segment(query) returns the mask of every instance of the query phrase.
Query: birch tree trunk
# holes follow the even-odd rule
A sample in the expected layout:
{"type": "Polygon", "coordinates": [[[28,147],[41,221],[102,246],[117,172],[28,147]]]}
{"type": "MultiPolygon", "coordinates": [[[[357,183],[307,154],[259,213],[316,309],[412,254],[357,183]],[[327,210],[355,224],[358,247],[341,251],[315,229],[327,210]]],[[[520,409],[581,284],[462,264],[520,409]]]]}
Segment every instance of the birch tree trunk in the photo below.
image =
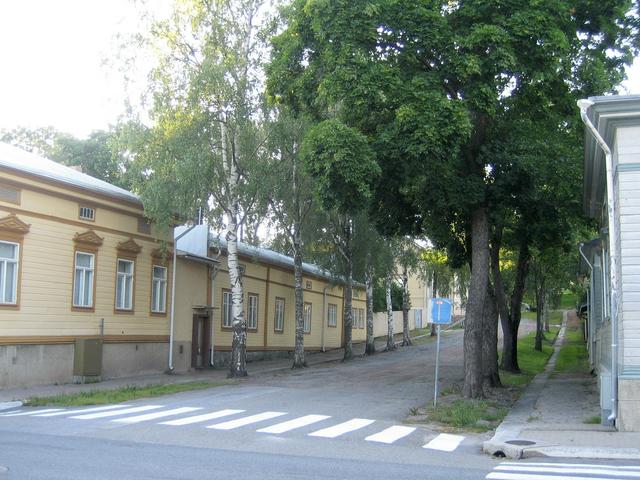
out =
{"type": "Polygon", "coordinates": [[[303,300],[302,277],[302,259],[300,233],[296,231],[293,243],[294,263],[295,291],[294,290],[295,300],[295,340],[294,359],[292,368],[295,369],[306,367],[306,363],[304,347],[304,321],[303,300]]]}
{"type": "Polygon", "coordinates": [[[375,344],[373,317],[373,265],[371,256],[371,252],[368,252],[366,260],[367,262],[365,274],[366,298],[366,341],[365,354],[370,355],[376,353],[375,344]]]}
{"type": "Polygon", "coordinates": [[[232,347],[229,377],[242,377],[247,376],[246,365],[246,325],[244,314],[242,276],[238,260],[238,221],[240,210],[237,188],[238,188],[239,176],[235,157],[235,148],[231,148],[228,153],[227,144],[226,126],[223,120],[221,126],[222,154],[224,164],[227,171],[228,184],[229,218],[226,236],[227,246],[227,256],[232,296],[232,314],[233,318],[232,329],[232,347]]]}
{"type": "Polygon", "coordinates": [[[402,346],[410,346],[411,342],[409,332],[409,313],[410,303],[408,287],[408,270],[406,265],[403,265],[402,278],[403,294],[402,303],[403,311],[402,310],[403,317],[403,335],[402,346]]]}
{"type": "Polygon", "coordinates": [[[386,278],[385,282],[386,300],[387,314],[388,330],[386,350],[392,350],[396,348],[394,338],[393,310],[391,291],[392,283],[391,273],[389,273],[386,278]]]}
{"type": "Polygon", "coordinates": [[[481,206],[472,213],[472,253],[471,278],[464,330],[464,368],[465,374],[463,390],[463,395],[467,398],[478,398],[483,396],[482,379],[483,375],[482,360],[483,311],[487,292],[487,286],[489,271],[489,249],[488,226],[488,215],[486,207],[481,206]]]}

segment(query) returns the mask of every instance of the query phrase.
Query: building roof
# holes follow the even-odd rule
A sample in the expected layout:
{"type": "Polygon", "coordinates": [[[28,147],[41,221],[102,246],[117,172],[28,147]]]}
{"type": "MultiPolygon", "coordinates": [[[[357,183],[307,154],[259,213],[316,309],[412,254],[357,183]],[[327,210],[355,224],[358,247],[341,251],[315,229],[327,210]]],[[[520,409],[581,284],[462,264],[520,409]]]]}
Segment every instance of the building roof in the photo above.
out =
{"type": "MultiPolygon", "coordinates": [[[[293,270],[294,266],[294,261],[292,257],[265,248],[248,245],[242,242],[238,242],[238,254],[272,265],[280,266],[293,270]]],[[[339,284],[344,283],[344,279],[335,275],[327,270],[311,263],[303,262],[302,267],[303,273],[322,278],[334,283],[339,284]]],[[[209,238],[209,248],[218,248],[226,252],[227,250],[227,240],[222,236],[210,233],[209,238]]],[[[354,281],[353,283],[354,287],[365,288],[362,283],[354,281]]]]}
{"type": "MultiPolygon", "coordinates": [[[[622,126],[640,126],[640,95],[612,95],[608,96],[597,96],[588,98],[593,104],[587,111],[589,118],[609,147],[613,150],[615,128],[622,126]]],[[[583,203],[585,214],[591,217],[598,215],[605,201],[606,190],[605,161],[604,153],[585,126],[584,184],[583,203]]]]}
{"type": "Polygon", "coordinates": [[[138,196],[126,190],[103,181],[56,162],[14,146],[0,142],[0,166],[19,172],[26,173],[47,180],[51,180],[55,182],[111,197],[118,200],[123,200],[141,205],[141,201],[138,196]]]}

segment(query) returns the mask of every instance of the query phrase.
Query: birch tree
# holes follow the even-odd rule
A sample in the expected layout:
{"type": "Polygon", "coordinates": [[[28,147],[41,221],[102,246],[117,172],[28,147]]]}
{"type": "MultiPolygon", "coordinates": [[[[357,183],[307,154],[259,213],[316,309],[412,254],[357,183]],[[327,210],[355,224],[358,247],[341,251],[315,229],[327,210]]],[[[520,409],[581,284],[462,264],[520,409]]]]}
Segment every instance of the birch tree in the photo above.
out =
{"type": "Polygon", "coordinates": [[[261,120],[261,58],[266,50],[259,36],[261,9],[260,0],[186,1],[177,2],[170,19],[153,22],[148,33],[134,48],[157,54],[157,62],[149,77],[149,114],[151,126],[139,125],[139,131],[130,148],[139,177],[137,183],[147,214],[161,225],[171,225],[176,214],[188,215],[198,207],[204,208],[209,224],[224,228],[232,296],[232,328],[233,336],[229,377],[246,376],[246,322],[244,314],[242,274],[238,259],[238,230],[255,206],[259,185],[255,172],[264,155],[264,131],[261,120]]]}
{"type": "Polygon", "coordinates": [[[277,119],[270,124],[269,146],[270,156],[266,166],[267,170],[263,178],[267,185],[265,192],[267,202],[280,230],[284,231],[294,262],[295,332],[294,358],[292,368],[296,369],[306,366],[304,343],[304,304],[302,279],[303,247],[304,231],[305,227],[310,230],[309,215],[313,207],[313,186],[311,177],[305,173],[300,154],[300,146],[309,123],[300,118],[296,118],[284,109],[280,109],[274,113],[277,119]]]}

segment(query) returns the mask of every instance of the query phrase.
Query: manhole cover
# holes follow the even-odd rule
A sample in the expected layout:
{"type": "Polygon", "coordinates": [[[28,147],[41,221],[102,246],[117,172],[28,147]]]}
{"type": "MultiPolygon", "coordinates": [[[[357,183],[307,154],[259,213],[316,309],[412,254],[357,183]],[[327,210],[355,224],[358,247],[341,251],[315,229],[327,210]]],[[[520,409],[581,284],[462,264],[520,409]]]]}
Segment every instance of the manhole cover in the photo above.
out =
{"type": "Polygon", "coordinates": [[[537,442],[526,440],[512,440],[504,442],[511,445],[524,446],[534,445],[537,442]]]}

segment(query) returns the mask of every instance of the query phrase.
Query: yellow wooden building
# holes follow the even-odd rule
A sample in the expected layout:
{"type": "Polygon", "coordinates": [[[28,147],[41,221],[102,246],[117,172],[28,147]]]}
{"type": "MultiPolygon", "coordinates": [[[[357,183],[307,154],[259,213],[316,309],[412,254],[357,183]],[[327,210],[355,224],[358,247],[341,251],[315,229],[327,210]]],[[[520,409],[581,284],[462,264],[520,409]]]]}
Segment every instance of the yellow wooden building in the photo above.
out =
{"type": "MultiPolygon", "coordinates": [[[[199,257],[176,249],[175,293],[172,284],[173,279],[171,248],[163,248],[161,239],[145,218],[142,204],[136,195],[65,166],[5,144],[0,144],[0,388],[43,383],[64,383],[91,377],[108,378],[165,371],[171,367],[180,372],[192,368],[223,365],[230,349],[229,285],[224,247],[212,237],[206,254],[199,257]],[[175,297],[173,324],[171,329],[172,293],[175,297]]],[[[294,346],[293,262],[290,258],[271,251],[240,244],[240,255],[244,268],[245,310],[248,326],[248,359],[270,355],[288,355],[294,346]]],[[[313,265],[304,264],[305,346],[306,350],[337,349],[343,344],[343,290],[330,275],[313,265]]],[[[354,288],[354,341],[365,341],[364,291],[361,287],[354,288]]]]}

